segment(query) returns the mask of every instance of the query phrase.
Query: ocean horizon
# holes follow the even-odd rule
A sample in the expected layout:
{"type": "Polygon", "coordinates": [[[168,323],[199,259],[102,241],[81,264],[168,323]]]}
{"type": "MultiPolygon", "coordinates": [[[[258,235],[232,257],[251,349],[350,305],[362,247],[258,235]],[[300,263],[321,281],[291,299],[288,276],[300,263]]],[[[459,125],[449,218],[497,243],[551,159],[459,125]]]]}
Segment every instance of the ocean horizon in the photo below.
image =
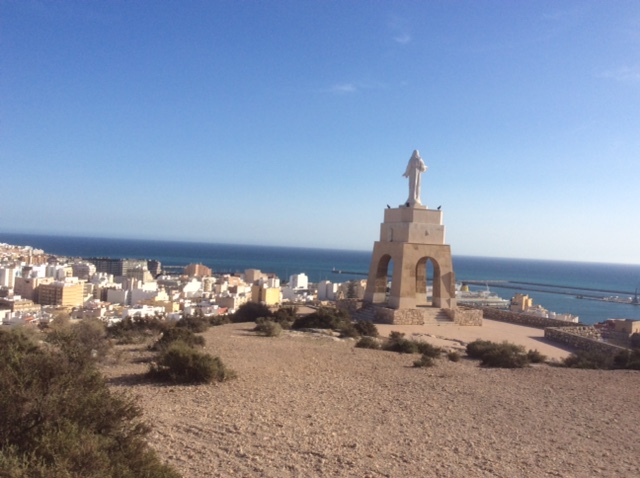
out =
{"type": "MultiPolygon", "coordinates": [[[[33,247],[54,255],[72,257],[104,257],[158,260],[165,266],[185,266],[191,263],[201,263],[211,268],[216,273],[238,273],[251,268],[278,275],[282,280],[288,280],[290,275],[304,272],[312,282],[327,280],[338,282],[366,278],[371,260],[371,251],[346,250],[277,246],[241,245],[178,241],[84,237],[0,232],[0,242],[33,247]],[[346,271],[338,275],[335,270],[346,271]]],[[[591,324],[611,318],[625,318],[640,320],[640,306],[635,305],[579,299],[577,295],[620,296],[632,296],[640,285],[640,265],[612,264],[593,262],[583,262],[467,256],[453,254],[453,263],[457,281],[488,281],[491,291],[506,299],[510,298],[517,292],[530,294],[535,303],[555,312],[578,315],[582,323],[591,324]],[[510,281],[502,287],[494,281],[510,281]],[[514,289],[515,282],[520,289],[514,289]]],[[[477,285],[470,288],[477,290],[486,286],[477,285]]]]}

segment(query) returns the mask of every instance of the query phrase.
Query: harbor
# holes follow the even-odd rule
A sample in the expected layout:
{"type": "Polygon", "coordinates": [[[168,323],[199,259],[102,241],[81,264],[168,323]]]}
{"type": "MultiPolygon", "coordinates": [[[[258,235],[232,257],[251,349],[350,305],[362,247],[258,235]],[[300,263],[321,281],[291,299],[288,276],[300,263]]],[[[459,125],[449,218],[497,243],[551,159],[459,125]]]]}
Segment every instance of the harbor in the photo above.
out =
{"type": "Polygon", "coordinates": [[[523,290],[574,296],[579,299],[600,300],[614,302],[639,304],[638,293],[637,289],[633,292],[628,291],[590,288],[543,283],[518,281],[500,280],[465,280],[461,282],[471,285],[476,285],[498,287],[506,289],[523,290]],[[588,295],[593,293],[606,294],[620,294],[615,296],[593,295],[588,295]],[[627,296],[627,298],[619,296],[627,296]]]}

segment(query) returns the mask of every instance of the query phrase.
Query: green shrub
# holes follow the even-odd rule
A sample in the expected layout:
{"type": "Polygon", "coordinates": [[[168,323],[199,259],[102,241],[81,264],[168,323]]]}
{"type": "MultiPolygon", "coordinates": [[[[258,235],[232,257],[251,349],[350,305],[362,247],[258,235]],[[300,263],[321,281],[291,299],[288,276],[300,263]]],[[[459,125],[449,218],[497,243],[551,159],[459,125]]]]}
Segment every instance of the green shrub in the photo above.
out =
{"type": "Polygon", "coordinates": [[[384,350],[411,354],[418,353],[418,346],[416,342],[405,338],[405,334],[397,331],[392,331],[386,341],[384,342],[382,347],[384,350]]]}
{"type": "Polygon", "coordinates": [[[91,360],[82,360],[83,354],[77,354],[75,346],[67,346],[65,334],[63,345],[56,348],[40,347],[32,343],[21,331],[0,331],[0,426],[0,476],[27,478],[73,478],[77,477],[124,478],[144,477],[177,478],[178,474],[160,461],[147,444],[146,437],[150,429],[141,420],[141,412],[133,400],[111,392],[91,360]]]}
{"type": "Polygon", "coordinates": [[[264,318],[258,318],[256,321],[256,326],[254,330],[266,336],[272,337],[276,337],[282,335],[282,326],[278,323],[268,319],[264,318]]]}
{"type": "Polygon", "coordinates": [[[204,337],[195,334],[187,328],[174,328],[166,330],[151,348],[156,351],[161,351],[165,350],[173,343],[177,341],[183,342],[187,345],[192,347],[205,345],[205,341],[204,337]]]}
{"type": "Polygon", "coordinates": [[[104,323],[97,319],[87,319],[76,323],[52,328],[47,334],[46,341],[58,347],[67,355],[71,358],[82,361],[87,360],[103,360],[112,346],[107,337],[106,327],[104,323]]]}
{"type": "Polygon", "coordinates": [[[494,348],[496,344],[493,342],[479,339],[466,345],[466,350],[467,354],[470,358],[479,359],[483,357],[486,352],[494,348]]]}
{"type": "Polygon", "coordinates": [[[617,353],[613,358],[611,367],[615,369],[626,369],[629,361],[630,355],[630,351],[624,350],[617,353]]]}
{"type": "Polygon", "coordinates": [[[563,360],[563,364],[567,367],[573,368],[590,369],[610,369],[613,365],[613,358],[608,354],[600,352],[578,350],[571,354],[563,360]]]}
{"type": "Polygon", "coordinates": [[[176,383],[209,383],[215,381],[224,381],[232,376],[218,357],[214,357],[209,354],[199,351],[181,341],[175,341],[165,351],[161,352],[156,363],[150,366],[149,376],[154,379],[176,383]]]}
{"type": "Polygon", "coordinates": [[[427,342],[421,341],[415,341],[418,353],[428,356],[432,358],[438,358],[443,352],[442,348],[433,345],[427,342]]]}
{"type": "Polygon", "coordinates": [[[222,315],[216,315],[210,316],[208,319],[210,327],[211,326],[219,326],[231,323],[231,318],[226,314],[222,315]]]}
{"type": "Polygon", "coordinates": [[[484,354],[481,360],[481,366],[495,368],[521,368],[527,366],[529,363],[528,359],[523,347],[515,346],[512,344],[503,343],[484,354]]]}
{"type": "Polygon", "coordinates": [[[293,329],[311,329],[309,328],[326,329],[339,330],[342,328],[347,328],[346,324],[351,324],[351,319],[347,312],[337,309],[325,307],[321,307],[315,312],[305,316],[296,318],[291,327],[293,329]]]}
{"type": "Polygon", "coordinates": [[[139,343],[156,334],[164,331],[175,326],[173,322],[167,321],[163,318],[155,316],[146,316],[144,317],[127,317],[118,322],[107,327],[107,335],[118,343],[122,344],[139,343]]]}
{"type": "Polygon", "coordinates": [[[486,367],[503,368],[521,368],[529,365],[529,359],[527,354],[522,346],[507,342],[497,343],[489,341],[479,340],[467,344],[467,353],[470,357],[482,360],[480,366],[486,367]]]}
{"type": "Polygon", "coordinates": [[[362,321],[353,322],[348,312],[340,309],[321,307],[315,312],[305,316],[296,318],[291,325],[291,329],[330,329],[339,332],[341,337],[349,337],[354,338],[365,335],[368,335],[373,337],[378,335],[378,331],[374,324],[362,321]]]}
{"type": "Polygon", "coordinates": [[[210,323],[208,319],[201,315],[185,315],[184,317],[176,322],[176,327],[185,328],[195,333],[201,333],[206,331],[209,327],[210,323]]]}
{"type": "Polygon", "coordinates": [[[274,314],[272,320],[280,324],[283,329],[290,329],[293,323],[297,317],[297,308],[292,306],[285,306],[279,308],[274,314]]]}
{"type": "Polygon", "coordinates": [[[461,356],[459,352],[455,351],[450,351],[447,353],[447,357],[450,361],[455,362],[459,362],[461,358],[461,356]]]}
{"type": "Polygon", "coordinates": [[[364,336],[354,345],[359,348],[380,349],[381,347],[379,341],[372,337],[368,336],[364,336]]]}
{"type": "Polygon", "coordinates": [[[350,321],[345,321],[340,323],[337,330],[340,334],[340,337],[356,338],[361,336],[360,335],[354,324],[350,321]]]}
{"type": "Polygon", "coordinates": [[[630,350],[623,350],[619,352],[614,356],[612,364],[612,368],[617,369],[623,369],[640,370],[640,349],[634,349],[630,350]]]}
{"type": "Polygon", "coordinates": [[[232,322],[237,323],[250,322],[254,322],[257,318],[264,317],[271,317],[272,314],[269,308],[265,305],[261,303],[247,302],[239,307],[235,314],[231,317],[232,322]]]}
{"type": "Polygon", "coordinates": [[[413,366],[416,367],[431,367],[435,365],[434,357],[431,356],[426,354],[422,354],[421,358],[418,360],[414,361],[413,366]]]}
{"type": "Polygon", "coordinates": [[[367,321],[359,320],[354,323],[354,326],[359,335],[361,336],[378,337],[379,335],[376,325],[367,321]]]}
{"type": "Polygon", "coordinates": [[[613,355],[602,352],[578,350],[567,357],[563,360],[562,365],[572,368],[593,369],[599,369],[603,370],[612,369],[621,369],[640,370],[640,349],[633,349],[629,350],[622,350],[613,355]]]}
{"type": "Polygon", "coordinates": [[[405,338],[405,334],[397,331],[392,331],[382,347],[384,350],[410,354],[419,353],[432,358],[437,358],[442,353],[442,349],[434,346],[426,342],[407,339],[405,338]]]}
{"type": "Polygon", "coordinates": [[[537,350],[529,350],[527,353],[527,357],[529,362],[532,363],[544,363],[547,359],[547,357],[536,349],[537,350]]]}

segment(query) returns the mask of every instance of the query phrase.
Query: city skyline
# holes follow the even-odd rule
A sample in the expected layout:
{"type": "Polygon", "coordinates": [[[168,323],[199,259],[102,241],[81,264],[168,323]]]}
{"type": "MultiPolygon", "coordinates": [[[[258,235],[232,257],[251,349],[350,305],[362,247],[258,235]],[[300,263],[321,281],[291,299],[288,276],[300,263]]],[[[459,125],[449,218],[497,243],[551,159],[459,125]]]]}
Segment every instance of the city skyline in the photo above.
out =
{"type": "Polygon", "coordinates": [[[640,4],[632,1],[611,2],[583,1],[519,3],[485,0],[452,2],[95,2],[0,1],[0,70],[0,158],[4,174],[0,222],[1,232],[369,250],[377,239],[385,205],[398,206],[407,199],[407,180],[401,176],[414,149],[418,149],[429,169],[422,176],[422,203],[434,209],[442,205],[447,236],[454,255],[640,264],[637,186],[640,170],[640,4]]]}

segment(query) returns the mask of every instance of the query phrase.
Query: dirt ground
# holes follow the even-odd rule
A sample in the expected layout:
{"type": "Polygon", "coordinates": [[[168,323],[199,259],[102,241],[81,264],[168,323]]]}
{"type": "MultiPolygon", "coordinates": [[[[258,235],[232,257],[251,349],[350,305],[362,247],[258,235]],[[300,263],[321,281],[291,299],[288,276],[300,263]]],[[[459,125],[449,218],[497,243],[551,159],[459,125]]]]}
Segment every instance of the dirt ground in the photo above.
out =
{"type": "Polygon", "coordinates": [[[439,346],[455,349],[464,349],[464,344],[480,339],[498,342],[507,341],[522,345],[527,349],[536,349],[551,359],[559,360],[569,355],[572,349],[545,339],[543,329],[534,328],[487,319],[483,319],[483,326],[461,326],[453,324],[413,326],[377,325],[380,334],[387,337],[392,330],[400,330],[405,333],[408,338],[421,339],[439,346]]]}
{"type": "MultiPolygon", "coordinates": [[[[354,341],[287,333],[275,338],[259,337],[251,331],[253,324],[231,324],[209,329],[205,334],[207,351],[220,357],[238,378],[224,383],[195,386],[168,386],[153,384],[141,378],[148,365],[135,358],[145,354],[143,346],[121,352],[119,362],[103,367],[113,389],[134,394],[152,428],[151,445],[186,477],[328,477],[543,477],[623,477],[640,476],[640,436],[636,430],[640,415],[640,372],[628,371],[584,371],[540,365],[514,370],[479,368],[477,362],[465,359],[455,363],[443,358],[432,368],[411,367],[418,356],[355,348],[354,341]]],[[[464,330],[465,337],[444,325],[434,332],[393,327],[454,348],[491,332],[491,324],[481,331],[464,330]]],[[[538,336],[515,325],[521,335],[547,354],[538,336]]]]}

